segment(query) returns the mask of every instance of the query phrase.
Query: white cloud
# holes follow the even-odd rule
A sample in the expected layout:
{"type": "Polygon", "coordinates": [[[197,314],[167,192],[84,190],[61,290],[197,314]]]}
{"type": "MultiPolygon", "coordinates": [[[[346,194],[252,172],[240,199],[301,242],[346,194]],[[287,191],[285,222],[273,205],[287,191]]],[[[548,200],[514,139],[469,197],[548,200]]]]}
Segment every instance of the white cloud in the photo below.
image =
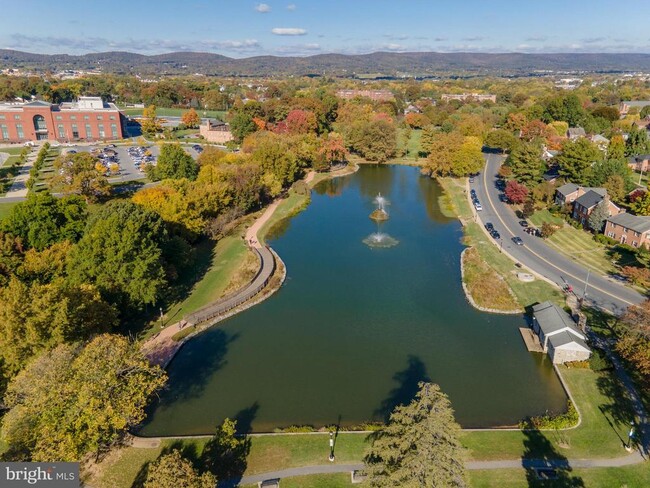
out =
{"type": "Polygon", "coordinates": [[[263,3],[261,3],[256,5],[255,10],[260,13],[267,13],[271,11],[271,9],[270,5],[263,3]]]}
{"type": "Polygon", "coordinates": [[[286,6],[286,9],[290,11],[295,11],[297,7],[295,4],[291,3],[286,6]]]}
{"type": "Polygon", "coordinates": [[[308,34],[306,30],[302,28],[273,28],[272,33],[276,35],[289,36],[296,36],[308,34]]]}

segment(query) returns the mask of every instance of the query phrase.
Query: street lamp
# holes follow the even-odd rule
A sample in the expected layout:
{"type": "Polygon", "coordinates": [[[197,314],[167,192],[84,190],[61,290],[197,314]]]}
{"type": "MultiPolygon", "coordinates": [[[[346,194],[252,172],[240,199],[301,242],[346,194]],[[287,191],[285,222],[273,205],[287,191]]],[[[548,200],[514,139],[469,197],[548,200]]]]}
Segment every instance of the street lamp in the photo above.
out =
{"type": "Polygon", "coordinates": [[[629,453],[633,450],[632,446],[632,442],[634,435],[635,431],[634,422],[630,422],[630,430],[628,436],[628,442],[625,446],[625,448],[629,453]]]}
{"type": "Polygon", "coordinates": [[[500,247],[499,252],[502,253],[503,245],[503,238],[500,238],[500,247]]]}
{"type": "Polygon", "coordinates": [[[334,436],[333,432],[330,432],[329,444],[330,448],[329,461],[332,462],[335,460],[334,451],[334,436]]]}
{"type": "Polygon", "coordinates": [[[160,308],[160,316],[161,326],[161,330],[164,326],[163,315],[163,310],[161,306],[160,308]]]}

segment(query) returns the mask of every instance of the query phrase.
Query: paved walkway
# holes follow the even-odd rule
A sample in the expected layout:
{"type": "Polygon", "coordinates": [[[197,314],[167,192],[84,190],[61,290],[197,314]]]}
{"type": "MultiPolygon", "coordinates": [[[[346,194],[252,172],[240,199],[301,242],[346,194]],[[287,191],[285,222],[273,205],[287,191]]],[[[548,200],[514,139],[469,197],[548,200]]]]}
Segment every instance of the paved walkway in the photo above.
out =
{"type": "Polygon", "coordinates": [[[4,198],[12,199],[13,198],[26,198],[28,193],[26,183],[30,176],[29,174],[37,157],[41,147],[37,147],[32,149],[32,150],[28,156],[26,163],[21,167],[10,188],[7,192],[4,198]]]}
{"type": "Polygon", "coordinates": [[[147,341],[142,348],[144,353],[152,363],[164,366],[169,362],[182,346],[182,342],[172,340],[174,335],[186,327],[209,321],[222,316],[251,299],[262,290],[275,270],[275,258],[270,250],[259,242],[258,233],[262,226],[270,219],[280,202],[275,200],[247,231],[245,239],[248,244],[258,256],[260,261],[260,268],[254,279],[244,287],[199,310],[187,316],[182,320],[167,327],[147,341]]]}

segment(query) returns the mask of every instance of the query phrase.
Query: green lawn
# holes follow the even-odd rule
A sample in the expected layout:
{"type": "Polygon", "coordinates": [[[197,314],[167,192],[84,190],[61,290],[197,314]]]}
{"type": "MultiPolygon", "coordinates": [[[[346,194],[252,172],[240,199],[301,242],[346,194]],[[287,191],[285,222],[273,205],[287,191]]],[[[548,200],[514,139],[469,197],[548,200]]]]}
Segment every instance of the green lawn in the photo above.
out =
{"type": "Polygon", "coordinates": [[[414,160],[422,159],[419,155],[421,148],[421,142],[422,130],[418,129],[411,129],[409,140],[405,143],[403,134],[407,130],[403,129],[398,129],[398,151],[407,150],[403,159],[414,160]]]}
{"type": "Polygon", "coordinates": [[[518,459],[524,454],[528,457],[553,457],[562,456],[574,458],[583,458],[587,457],[600,458],[612,457],[625,454],[621,439],[625,438],[631,417],[626,402],[612,373],[595,373],[588,369],[582,369],[561,367],[562,374],[575,400],[582,417],[582,424],[574,429],[555,432],[492,431],[470,432],[463,433],[462,442],[469,449],[471,458],[476,460],[495,459],[518,459]]]}
{"type": "Polygon", "coordinates": [[[309,195],[301,195],[291,190],[288,197],[280,203],[271,217],[262,227],[258,233],[260,242],[264,242],[266,237],[276,235],[288,226],[290,222],[290,218],[298,213],[305,208],[309,203],[310,199],[309,195]]]}
{"type": "Polygon", "coordinates": [[[563,226],[564,222],[563,218],[551,214],[547,209],[543,209],[535,212],[528,220],[537,227],[541,227],[543,223],[547,222],[556,225],[563,226]]]}
{"type": "MultiPolygon", "coordinates": [[[[230,281],[246,258],[249,251],[242,238],[244,231],[243,225],[233,231],[230,235],[219,240],[216,245],[212,241],[206,240],[201,242],[196,248],[196,260],[197,266],[184,272],[189,282],[195,282],[197,274],[203,274],[200,280],[195,283],[185,299],[171,305],[165,309],[165,324],[171,324],[177,322],[184,316],[197,310],[220,298],[229,285],[230,281]],[[209,262],[209,266],[206,270],[200,268],[209,262]]],[[[149,328],[144,338],[156,332],[155,328],[149,328]]]]}
{"type": "Polygon", "coordinates": [[[0,203],[0,220],[1,220],[7,216],[11,210],[18,202],[8,202],[6,203],[0,203]]]}
{"type": "Polygon", "coordinates": [[[473,214],[466,193],[465,179],[444,178],[439,180],[445,190],[445,194],[440,203],[441,209],[449,216],[459,216],[461,220],[466,222],[464,229],[466,244],[475,247],[484,261],[498,273],[508,284],[514,293],[522,307],[549,300],[562,305],[564,300],[560,290],[543,280],[538,279],[532,282],[522,282],[517,278],[516,273],[521,270],[515,266],[513,261],[507,256],[499,251],[493,240],[486,234],[478,223],[473,222],[473,214]]]}

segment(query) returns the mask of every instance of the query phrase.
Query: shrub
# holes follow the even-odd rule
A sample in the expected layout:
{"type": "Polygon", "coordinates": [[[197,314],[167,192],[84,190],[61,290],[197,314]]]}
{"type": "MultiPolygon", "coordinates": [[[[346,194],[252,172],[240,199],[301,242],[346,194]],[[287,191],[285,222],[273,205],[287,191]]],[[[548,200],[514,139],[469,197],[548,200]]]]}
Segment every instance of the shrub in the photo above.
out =
{"type": "Polygon", "coordinates": [[[317,430],[313,426],[307,425],[292,425],[285,428],[278,428],[274,429],[274,432],[279,433],[305,433],[314,432],[317,430]]]}
{"type": "Polygon", "coordinates": [[[570,400],[567,403],[567,412],[559,415],[546,415],[534,417],[529,417],[519,423],[519,428],[523,430],[530,429],[565,429],[575,426],[579,420],[579,414],[570,400]]]}
{"type": "Polygon", "coordinates": [[[607,371],[613,369],[613,365],[610,359],[602,350],[598,349],[594,349],[592,354],[589,360],[589,366],[592,371],[598,372],[607,371]]]}
{"type": "Polygon", "coordinates": [[[597,242],[606,245],[616,245],[617,241],[603,234],[594,234],[593,239],[597,242]]]}
{"type": "Polygon", "coordinates": [[[542,238],[546,239],[550,237],[556,232],[557,228],[557,227],[545,221],[542,225],[541,230],[540,230],[542,238]]]}

